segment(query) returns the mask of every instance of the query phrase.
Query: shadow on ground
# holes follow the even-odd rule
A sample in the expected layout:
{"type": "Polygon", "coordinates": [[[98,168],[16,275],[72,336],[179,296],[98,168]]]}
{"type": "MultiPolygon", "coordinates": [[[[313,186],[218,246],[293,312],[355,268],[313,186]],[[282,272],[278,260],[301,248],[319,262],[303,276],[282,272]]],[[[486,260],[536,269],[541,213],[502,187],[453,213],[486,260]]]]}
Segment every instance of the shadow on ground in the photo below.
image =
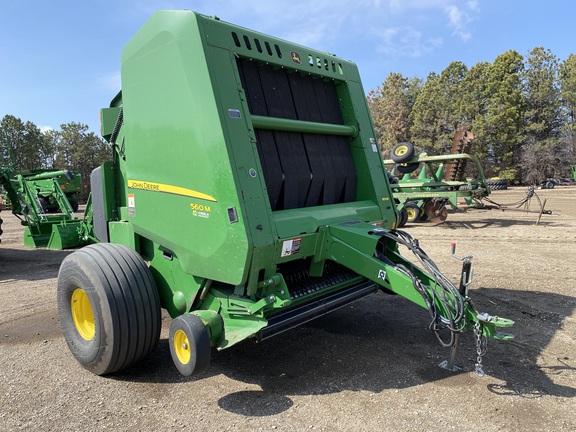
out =
{"type": "MultiPolygon", "coordinates": [[[[441,387],[458,387],[466,385],[464,380],[457,379],[474,369],[476,353],[471,331],[461,338],[458,361],[463,367],[462,373],[453,373],[438,367],[439,362],[447,357],[448,350],[440,347],[432,333],[427,330],[427,312],[401,298],[380,293],[365,298],[349,306],[308,324],[261,343],[247,341],[220,352],[214,351],[210,370],[200,378],[185,378],[177,373],[171,361],[167,341],[162,339],[157,350],[145,361],[123,374],[114,376],[115,380],[162,383],[195,381],[222,374],[234,380],[259,386],[262,390],[233,392],[219,399],[220,408],[245,416],[264,416],[277,414],[293,406],[289,395],[308,395],[329,394],[349,390],[362,390],[378,393],[386,389],[401,389],[436,381],[441,387]]],[[[491,341],[484,362],[487,375],[483,379],[491,392],[503,396],[539,397],[545,395],[576,397],[576,388],[559,385],[552,380],[556,374],[576,374],[576,358],[568,353],[543,366],[537,361],[566,318],[576,309],[576,298],[554,294],[493,288],[474,290],[473,295],[479,308],[517,321],[513,331],[517,337],[513,342],[491,341]]]]}

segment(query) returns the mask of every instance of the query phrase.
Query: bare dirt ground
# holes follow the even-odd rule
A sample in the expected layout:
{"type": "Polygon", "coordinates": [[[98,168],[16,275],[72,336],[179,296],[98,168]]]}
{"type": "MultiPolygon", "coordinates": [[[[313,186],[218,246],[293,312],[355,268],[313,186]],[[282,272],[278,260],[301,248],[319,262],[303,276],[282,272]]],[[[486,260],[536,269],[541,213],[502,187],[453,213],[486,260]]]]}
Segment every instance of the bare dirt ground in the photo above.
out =
{"type": "MultiPolygon", "coordinates": [[[[196,379],[181,377],[171,362],[167,338],[170,319],[165,316],[161,342],[151,356],[127,372],[108,377],[96,377],[77,364],[68,350],[59,329],[56,302],[56,278],[60,262],[70,251],[31,250],[22,246],[22,228],[9,212],[2,212],[4,232],[0,246],[0,430],[138,430],[251,431],[268,430],[379,431],[576,431],[576,186],[537,191],[555,213],[534,226],[538,215],[510,212],[476,210],[450,214],[447,221],[438,227],[425,223],[408,225],[406,230],[421,241],[421,245],[445,273],[457,282],[461,264],[450,256],[450,242],[457,242],[457,255],[473,254],[475,277],[470,293],[478,309],[515,320],[513,342],[490,341],[484,361],[486,376],[480,378],[474,373],[475,349],[471,332],[462,336],[458,356],[462,372],[447,372],[436,365],[449,355],[427,328],[428,313],[399,297],[378,293],[311,323],[260,344],[248,342],[214,354],[208,374],[196,379]]],[[[511,203],[524,196],[524,188],[495,192],[490,196],[499,203],[511,203]]]]}

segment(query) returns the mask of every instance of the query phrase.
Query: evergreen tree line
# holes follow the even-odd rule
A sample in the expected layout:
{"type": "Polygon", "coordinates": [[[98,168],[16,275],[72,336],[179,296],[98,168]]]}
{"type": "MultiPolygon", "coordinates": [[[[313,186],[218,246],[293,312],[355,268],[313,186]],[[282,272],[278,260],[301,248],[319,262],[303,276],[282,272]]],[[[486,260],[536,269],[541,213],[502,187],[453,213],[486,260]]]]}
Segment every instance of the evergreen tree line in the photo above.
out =
{"type": "Polygon", "coordinates": [[[455,132],[459,130],[471,131],[475,137],[471,153],[479,158],[488,178],[496,176],[525,184],[535,184],[547,177],[569,177],[569,165],[576,164],[576,56],[572,53],[563,63],[548,49],[536,47],[525,57],[512,49],[498,56],[493,63],[481,62],[469,68],[461,62],[455,61],[439,74],[431,72],[425,80],[414,77],[408,78],[399,73],[390,73],[382,84],[368,94],[367,98],[377,135],[384,155],[397,143],[407,141],[413,143],[417,150],[424,151],[431,155],[445,154],[450,152],[455,132]]]}
{"type": "MultiPolygon", "coordinates": [[[[472,151],[480,160],[488,177],[498,176],[516,182],[535,184],[547,177],[569,177],[569,165],[576,164],[576,55],[572,54],[562,63],[548,48],[536,47],[525,57],[513,50],[500,54],[493,63],[481,62],[469,68],[460,61],[453,62],[439,74],[431,72],[425,80],[415,77],[405,77],[399,73],[390,73],[380,87],[369,92],[367,98],[376,132],[384,156],[398,142],[411,141],[417,149],[432,155],[449,153],[455,132],[459,130],[470,130],[474,136],[472,151]]],[[[92,170],[110,157],[110,150],[106,142],[89,130],[87,125],[73,122],[61,125],[60,130],[41,131],[35,124],[7,114],[0,122],[0,147],[11,146],[15,156],[17,169],[67,169],[81,173],[84,184],[89,185],[89,176],[92,170]]],[[[89,188],[82,193],[85,200],[89,188]]]]}
{"type": "MultiPolygon", "coordinates": [[[[85,201],[89,192],[89,177],[92,170],[110,158],[110,148],[106,142],[88,129],[88,125],[72,122],[60,125],[60,130],[41,131],[34,123],[28,121],[24,122],[20,119],[11,115],[5,115],[0,123],[0,148],[12,148],[15,161],[15,172],[28,169],[52,169],[57,170],[66,169],[81,173],[84,186],[79,198],[85,201]]],[[[0,161],[0,165],[8,166],[9,162],[4,152],[4,160],[0,161]]]]}

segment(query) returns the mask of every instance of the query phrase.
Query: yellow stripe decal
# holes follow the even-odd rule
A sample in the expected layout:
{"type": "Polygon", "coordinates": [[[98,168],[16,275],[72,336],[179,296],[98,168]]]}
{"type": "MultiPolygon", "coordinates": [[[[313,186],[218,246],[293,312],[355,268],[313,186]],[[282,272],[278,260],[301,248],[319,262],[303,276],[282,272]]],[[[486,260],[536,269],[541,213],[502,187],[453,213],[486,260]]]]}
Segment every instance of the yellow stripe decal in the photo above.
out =
{"type": "Polygon", "coordinates": [[[218,202],[215,198],[209,195],[193,190],[177,186],[138,180],[128,180],[128,188],[135,189],[167,193],[191,197],[192,198],[196,198],[214,202],[218,202]]]}

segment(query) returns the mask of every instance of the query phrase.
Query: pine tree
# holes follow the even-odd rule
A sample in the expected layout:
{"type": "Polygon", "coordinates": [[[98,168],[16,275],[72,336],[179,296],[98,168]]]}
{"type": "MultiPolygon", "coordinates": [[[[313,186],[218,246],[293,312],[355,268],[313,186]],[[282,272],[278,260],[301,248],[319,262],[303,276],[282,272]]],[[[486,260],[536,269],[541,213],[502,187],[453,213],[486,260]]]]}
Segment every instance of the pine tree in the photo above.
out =
{"type": "Polygon", "coordinates": [[[485,116],[487,131],[487,150],[491,158],[490,165],[493,171],[491,175],[497,175],[512,180],[516,179],[517,174],[516,162],[520,160],[521,145],[524,140],[525,97],[522,91],[523,56],[512,50],[498,56],[489,69],[488,76],[487,95],[489,99],[488,106],[485,116]]]}
{"type": "Polygon", "coordinates": [[[562,159],[561,136],[563,121],[563,113],[561,107],[559,82],[558,78],[559,70],[559,63],[557,57],[549,50],[542,47],[536,47],[529,54],[527,58],[524,73],[524,81],[526,96],[526,111],[525,115],[526,127],[526,138],[522,154],[522,167],[526,180],[530,183],[537,183],[547,177],[556,177],[560,175],[560,163],[562,159]]]}
{"type": "Polygon", "coordinates": [[[11,147],[14,155],[17,170],[22,170],[44,168],[48,167],[48,156],[45,151],[45,142],[44,137],[40,130],[36,125],[29,121],[25,123],[20,119],[11,115],[5,115],[0,124],[0,129],[2,129],[2,145],[11,147]]]}
{"type": "MultiPolygon", "coordinates": [[[[88,131],[88,126],[80,123],[70,122],[71,123],[61,125],[61,130],[53,134],[52,138],[54,143],[55,151],[54,166],[58,169],[68,169],[79,172],[82,176],[83,183],[87,186],[89,185],[89,178],[92,170],[101,164],[110,157],[110,151],[107,144],[93,133],[88,131]]],[[[88,194],[89,188],[84,189],[81,194],[81,199],[86,199],[88,194]]]]}
{"type": "Polygon", "coordinates": [[[576,55],[572,54],[560,65],[560,72],[559,76],[560,82],[562,103],[565,114],[565,123],[563,128],[562,137],[566,155],[565,160],[561,161],[563,166],[563,172],[569,172],[569,166],[576,164],[576,55]]]}
{"type": "Polygon", "coordinates": [[[467,68],[462,62],[453,62],[439,75],[431,73],[428,77],[417,97],[409,117],[412,124],[410,131],[413,138],[414,144],[431,154],[442,154],[450,151],[455,131],[464,128],[465,124],[461,110],[461,91],[462,82],[467,72],[467,68]]]}
{"type": "Polygon", "coordinates": [[[389,149],[399,142],[409,141],[409,121],[408,117],[413,104],[419,90],[420,79],[415,78],[407,79],[398,73],[391,73],[376,91],[371,91],[367,96],[368,103],[379,142],[383,152],[389,149]]]}

